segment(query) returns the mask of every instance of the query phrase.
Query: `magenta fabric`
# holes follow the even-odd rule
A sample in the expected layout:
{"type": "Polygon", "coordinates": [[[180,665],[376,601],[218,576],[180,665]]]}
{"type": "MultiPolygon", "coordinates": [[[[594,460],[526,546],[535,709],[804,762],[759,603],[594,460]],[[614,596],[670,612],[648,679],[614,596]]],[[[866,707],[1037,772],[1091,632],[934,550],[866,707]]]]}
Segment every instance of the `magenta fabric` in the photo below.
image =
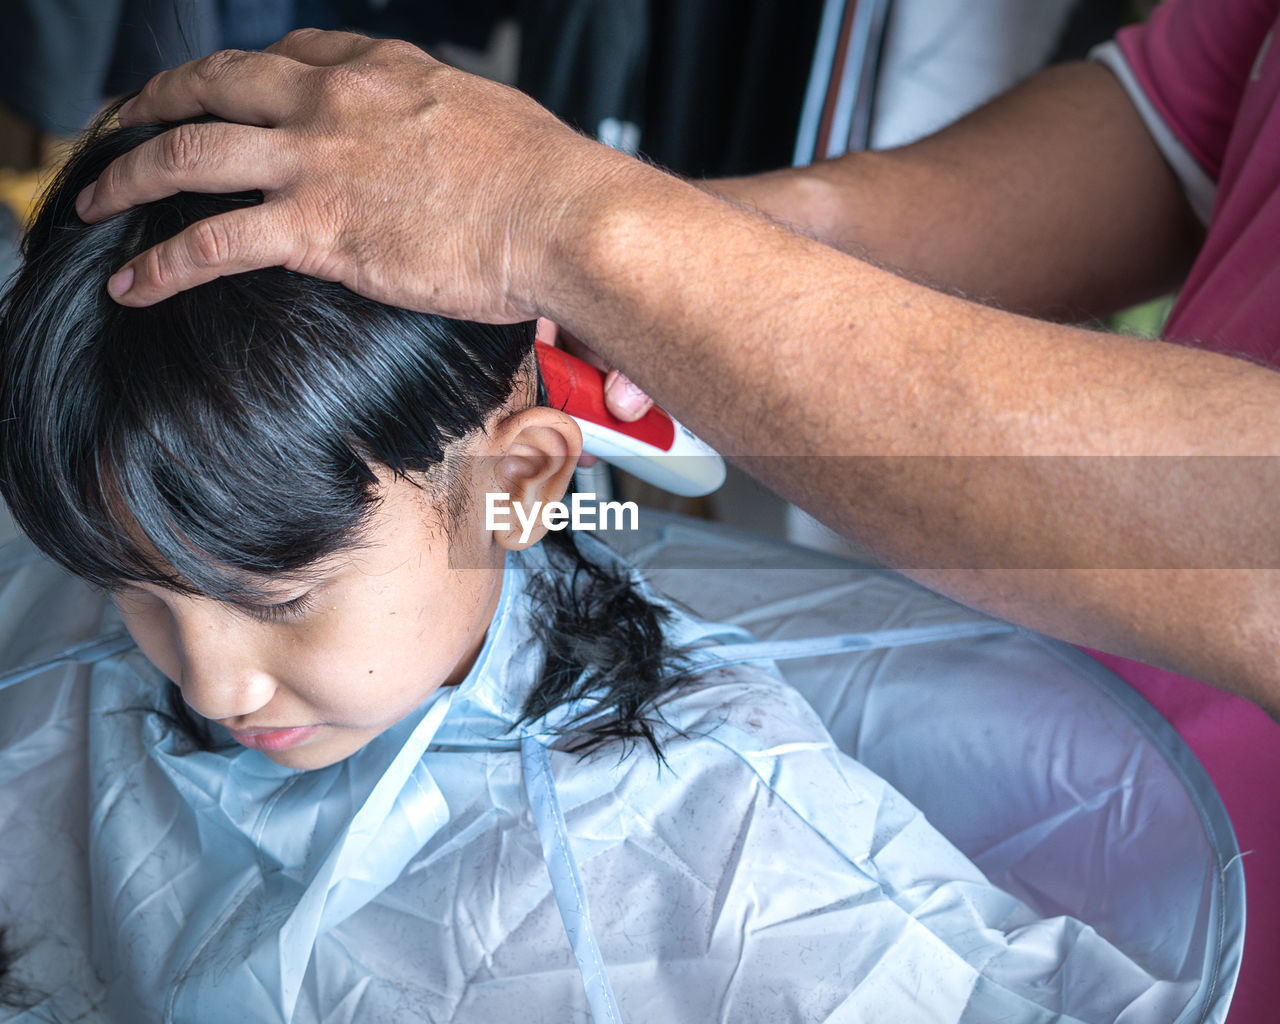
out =
{"type": "Polygon", "coordinates": [[[1262,39],[1276,19],[1277,5],[1271,0],[1174,0],[1158,7],[1145,24],[1122,30],[1116,39],[1147,95],[1165,120],[1211,178],[1218,179],[1235,120],[1236,112],[1262,39]]]}
{"type": "Polygon", "coordinates": [[[1159,7],[1146,25],[1121,32],[1117,40],[1139,82],[1176,135],[1219,186],[1206,243],[1181,292],[1166,331],[1166,337],[1280,366],[1280,245],[1280,106],[1280,48],[1272,46],[1272,31],[1280,14],[1280,0],[1174,0],[1159,7]]]}
{"type": "MultiPolygon", "coordinates": [[[[1117,41],[1143,90],[1180,141],[1218,186],[1205,244],[1181,292],[1166,328],[1165,337],[1280,367],[1280,45],[1271,40],[1280,18],[1280,0],[1171,0],[1157,9],[1145,25],[1121,31],[1117,41]]],[[[1228,1024],[1271,1024],[1280,1019],[1280,727],[1255,705],[1192,680],[1128,660],[1091,652],[1125,679],[1158,708],[1190,745],[1217,786],[1235,827],[1244,858],[1248,915],[1243,965],[1228,1024]]]]}
{"type": "Polygon", "coordinates": [[[1187,742],[1215,784],[1232,821],[1243,856],[1247,906],[1246,938],[1240,977],[1227,1019],[1228,1024],[1273,1024],[1280,1019],[1280,763],[1280,727],[1253,703],[1174,673],[1096,651],[1088,652],[1123,678],[1157,708],[1187,742]]]}

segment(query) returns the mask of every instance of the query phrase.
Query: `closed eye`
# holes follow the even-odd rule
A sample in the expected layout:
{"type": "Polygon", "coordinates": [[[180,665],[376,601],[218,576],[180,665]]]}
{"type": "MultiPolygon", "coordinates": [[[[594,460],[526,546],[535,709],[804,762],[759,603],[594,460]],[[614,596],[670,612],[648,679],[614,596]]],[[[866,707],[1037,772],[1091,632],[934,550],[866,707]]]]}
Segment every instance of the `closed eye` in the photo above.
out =
{"type": "Polygon", "coordinates": [[[238,604],[238,608],[255,621],[267,623],[274,623],[302,617],[312,607],[312,593],[308,592],[288,601],[269,605],[238,604]]]}

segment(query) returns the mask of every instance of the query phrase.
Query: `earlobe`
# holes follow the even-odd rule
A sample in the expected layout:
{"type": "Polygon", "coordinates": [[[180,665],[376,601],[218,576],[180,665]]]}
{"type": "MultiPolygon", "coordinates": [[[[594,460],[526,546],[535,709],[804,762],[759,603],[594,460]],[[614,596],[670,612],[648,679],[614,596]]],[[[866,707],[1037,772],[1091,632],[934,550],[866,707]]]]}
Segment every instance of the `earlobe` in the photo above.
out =
{"type": "Polygon", "coordinates": [[[509,550],[523,549],[539,542],[548,530],[541,513],[553,503],[560,501],[568,489],[582,449],[581,433],[575,421],[560,410],[542,406],[525,409],[505,418],[493,430],[491,435],[500,454],[495,461],[493,489],[486,497],[486,528],[492,530],[496,543],[509,550]]]}

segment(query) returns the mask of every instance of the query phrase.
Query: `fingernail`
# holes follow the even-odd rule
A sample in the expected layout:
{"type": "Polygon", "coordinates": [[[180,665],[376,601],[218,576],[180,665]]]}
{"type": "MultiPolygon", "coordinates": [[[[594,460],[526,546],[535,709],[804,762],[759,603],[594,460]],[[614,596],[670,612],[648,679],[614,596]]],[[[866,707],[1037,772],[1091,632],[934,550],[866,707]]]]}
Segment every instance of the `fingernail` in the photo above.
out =
{"type": "Polygon", "coordinates": [[[640,414],[650,402],[649,397],[624,375],[617,373],[607,389],[609,402],[617,411],[634,416],[640,414]]]}
{"type": "Polygon", "coordinates": [[[78,214],[83,218],[84,213],[88,210],[92,203],[96,189],[96,181],[82,189],[76,198],[75,205],[78,214]]]}
{"type": "Polygon", "coordinates": [[[117,119],[123,124],[126,120],[131,109],[134,103],[132,99],[123,103],[117,112],[117,119]]]}
{"type": "Polygon", "coordinates": [[[134,271],[132,267],[126,267],[112,276],[107,283],[107,290],[112,297],[118,299],[128,291],[132,285],[134,278],[134,271]]]}

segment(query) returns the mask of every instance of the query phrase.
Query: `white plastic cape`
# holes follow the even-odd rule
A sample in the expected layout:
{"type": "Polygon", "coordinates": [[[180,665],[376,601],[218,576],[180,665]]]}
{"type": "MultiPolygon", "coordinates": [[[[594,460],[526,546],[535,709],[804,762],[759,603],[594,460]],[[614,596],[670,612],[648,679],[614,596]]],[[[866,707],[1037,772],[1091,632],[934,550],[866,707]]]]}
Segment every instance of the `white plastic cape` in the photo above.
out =
{"type": "Polygon", "coordinates": [[[509,559],[496,619],[470,675],[342,764],[308,774],[280,768],[254,750],[196,751],[156,712],[161,682],[96,596],[19,543],[0,552],[0,639],[6,641],[0,718],[0,920],[27,951],[18,968],[35,1008],[7,1011],[13,1021],[521,1021],[917,1021],[924,1022],[1221,1020],[1238,965],[1243,892],[1228,824],[1197,766],[1157,722],[1063,670],[1063,653],[883,574],[819,569],[734,576],[735,542],[675,525],[642,560],[691,540],[696,560],[726,568],[699,574],[695,587],[748,607],[762,640],[677,613],[674,639],[702,646],[706,684],[665,704],[664,757],[612,747],[583,758],[561,750],[554,729],[584,708],[571,706],[530,727],[514,726],[540,660],[528,628],[524,580],[544,563],[536,552],[509,559]],[[756,659],[826,652],[826,675],[857,721],[845,744],[917,788],[1001,889],[881,776],[840,752],[806,702],[756,659]],[[1033,667],[1069,696],[1021,709],[1016,738],[991,678],[1033,667]],[[823,628],[822,584],[843,594],[846,621],[880,608],[877,627],[787,637],[806,622],[823,628]],[[979,748],[1020,750],[1017,775],[989,777],[978,791],[967,761],[991,765],[979,748]],[[896,674],[907,686],[879,691],[875,681],[896,674]]]}

